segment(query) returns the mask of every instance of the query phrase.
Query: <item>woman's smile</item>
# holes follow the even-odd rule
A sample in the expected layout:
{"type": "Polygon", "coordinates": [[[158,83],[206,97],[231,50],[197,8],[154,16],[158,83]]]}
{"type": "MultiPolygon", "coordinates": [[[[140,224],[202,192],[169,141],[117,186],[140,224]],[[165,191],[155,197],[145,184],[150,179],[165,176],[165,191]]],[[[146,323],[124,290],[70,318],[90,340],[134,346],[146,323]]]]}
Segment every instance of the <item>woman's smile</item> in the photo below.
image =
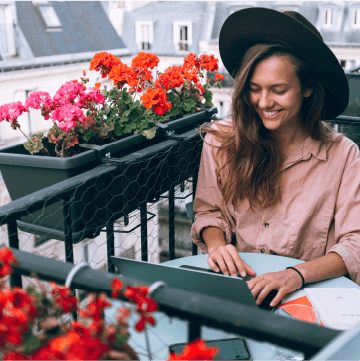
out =
{"type": "Polygon", "coordinates": [[[268,119],[272,119],[276,118],[280,114],[282,110],[270,111],[265,111],[261,110],[261,114],[262,114],[264,118],[268,119]]]}

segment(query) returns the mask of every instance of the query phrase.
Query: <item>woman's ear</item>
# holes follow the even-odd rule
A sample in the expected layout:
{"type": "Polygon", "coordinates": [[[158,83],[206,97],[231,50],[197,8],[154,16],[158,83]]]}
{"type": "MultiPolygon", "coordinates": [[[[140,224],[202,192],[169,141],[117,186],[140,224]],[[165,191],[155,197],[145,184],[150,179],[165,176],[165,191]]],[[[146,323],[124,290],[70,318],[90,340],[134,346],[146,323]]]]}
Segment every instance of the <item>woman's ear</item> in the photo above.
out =
{"type": "Polygon", "coordinates": [[[305,89],[303,93],[304,97],[310,97],[312,94],[313,90],[313,86],[311,87],[310,87],[306,89],[305,89]]]}

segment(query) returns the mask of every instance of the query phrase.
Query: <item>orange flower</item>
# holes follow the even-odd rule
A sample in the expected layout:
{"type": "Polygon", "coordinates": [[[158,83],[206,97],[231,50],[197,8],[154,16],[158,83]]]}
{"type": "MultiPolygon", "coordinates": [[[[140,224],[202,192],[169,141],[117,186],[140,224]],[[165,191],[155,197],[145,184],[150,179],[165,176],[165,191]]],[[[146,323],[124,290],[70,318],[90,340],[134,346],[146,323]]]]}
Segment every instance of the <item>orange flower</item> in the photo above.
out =
{"type": "Polygon", "coordinates": [[[111,70],[108,75],[110,80],[112,80],[114,84],[115,85],[119,88],[122,88],[125,84],[129,84],[131,86],[136,86],[136,75],[132,69],[125,64],[124,64],[120,61],[117,65],[113,66],[111,70]]]}
{"type": "Polygon", "coordinates": [[[148,109],[153,108],[154,113],[159,115],[162,116],[167,110],[172,108],[172,105],[168,102],[167,101],[166,93],[161,88],[151,89],[153,88],[148,88],[145,94],[144,93],[140,99],[142,100],[144,104],[143,106],[148,109]]]}
{"type": "Polygon", "coordinates": [[[148,68],[152,69],[156,66],[158,65],[159,61],[158,57],[154,54],[142,52],[139,52],[137,56],[132,60],[132,66],[133,68],[148,69],[148,68]]]}
{"type": "Polygon", "coordinates": [[[100,81],[99,83],[95,83],[95,87],[98,89],[100,89],[101,85],[100,81]]]}
{"type": "Polygon", "coordinates": [[[224,76],[218,73],[215,74],[216,80],[216,81],[220,81],[224,79],[224,76]]]}
{"type": "Polygon", "coordinates": [[[103,78],[105,78],[107,74],[111,71],[112,67],[118,64],[121,62],[119,58],[115,57],[113,54],[105,52],[98,52],[100,53],[96,53],[93,59],[90,63],[90,70],[94,70],[99,71],[102,75],[103,78]]]}
{"type": "Polygon", "coordinates": [[[167,68],[158,78],[156,82],[156,86],[159,87],[163,86],[165,90],[169,90],[169,87],[175,88],[179,87],[183,84],[185,83],[182,67],[178,66],[174,66],[167,68]]]}
{"type": "Polygon", "coordinates": [[[212,72],[218,69],[218,59],[215,59],[214,55],[208,55],[202,54],[204,55],[200,55],[199,59],[201,66],[201,68],[203,68],[207,70],[212,72]]]}

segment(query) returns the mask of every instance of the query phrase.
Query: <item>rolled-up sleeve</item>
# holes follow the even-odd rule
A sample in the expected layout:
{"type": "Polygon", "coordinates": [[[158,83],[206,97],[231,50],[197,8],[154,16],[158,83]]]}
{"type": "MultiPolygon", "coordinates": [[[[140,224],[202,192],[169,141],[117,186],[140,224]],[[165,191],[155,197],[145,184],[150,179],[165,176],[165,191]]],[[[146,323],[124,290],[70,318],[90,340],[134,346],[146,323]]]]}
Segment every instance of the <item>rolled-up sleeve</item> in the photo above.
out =
{"type": "Polygon", "coordinates": [[[357,145],[353,144],[350,149],[347,158],[338,192],[335,208],[335,213],[334,217],[335,223],[335,231],[334,235],[338,242],[327,252],[335,252],[341,256],[346,266],[352,281],[360,285],[360,166],[359,149],[357,145]]]}
{"type": "Polygon", "coordinates": [[[201,233],[204,228],[211,226],[217,227],[223,231],[227,243],[231,243],[234,233],[233,228],[224,208],[223,198],[217,182],[217,177],[219,173],[219,160],[216,155],[217,148],[209,144],[214,144],[214,138],[211,134],[207,134],[203,147],[200,165],[196,192],[193,209],[195,214],[195,221],[192,226],[191,235],[193,242],[201,248],[201,252],[208,253],[206,244],[201,237],[201,233]]]}

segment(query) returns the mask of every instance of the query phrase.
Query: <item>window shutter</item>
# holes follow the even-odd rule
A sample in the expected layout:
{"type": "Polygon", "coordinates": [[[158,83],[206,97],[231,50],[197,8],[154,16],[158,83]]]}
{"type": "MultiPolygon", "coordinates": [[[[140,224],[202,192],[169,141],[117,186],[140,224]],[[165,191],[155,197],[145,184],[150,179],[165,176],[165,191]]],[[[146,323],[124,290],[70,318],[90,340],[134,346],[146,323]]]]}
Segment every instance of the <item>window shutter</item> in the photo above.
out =
{"type": "Polygon", "coordinates": [[[190,47],[192,44],[192,22],[190,22],[187,24],[188,28],[188,43],[190,47]]]}
{"type": "Polygon", "coordinates": [[[142,40],[142,33],[141,22],[136,22],[135,25],[136,41],[136,45],[137,43],[138,48],[140,48],[142,40]]]}
{"type": "Polygon", "coordinates": [[[149,22],[149,43],[152,44],[154,43],[154,24],[153,22],[149,22]]]}
{"type": "Polygon", "coordinates": [[[176,46],[179,43],[180,39],[180,33],[179,26],[178,22],[174,22],[173,25],[173,42],[176,46]]]}

